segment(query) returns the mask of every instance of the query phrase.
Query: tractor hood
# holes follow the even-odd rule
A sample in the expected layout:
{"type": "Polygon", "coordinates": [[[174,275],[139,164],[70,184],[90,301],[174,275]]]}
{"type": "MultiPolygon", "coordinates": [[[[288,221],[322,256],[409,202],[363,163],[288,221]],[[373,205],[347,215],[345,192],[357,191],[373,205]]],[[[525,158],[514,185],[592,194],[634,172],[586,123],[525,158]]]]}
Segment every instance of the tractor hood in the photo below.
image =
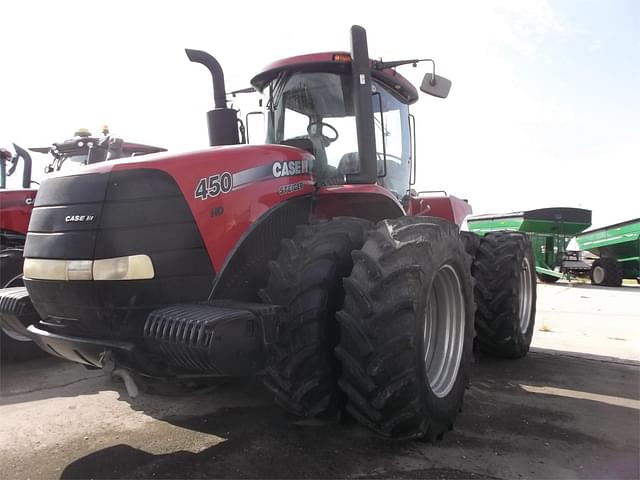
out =
{"type": "MultiPolygon", "coordinates": [[[[274,145],[246,146],[213,147],[180,155],[167,153],[155,154],[88,165],[69,174],[57,173],[44,180],[36,198],[25,250],[25,257],[60,259],[83,259],[104,258],[143,253],[147,240],[136,241],[135,247],[122,250],[113,246],[121,243],[123,228],[153,231],[151,238],[154,242],[171,221],[169,204],[180,204],[180,213],[175,220],[177,229],[186,228],[182,224],[188,216],[200,232],[212,232],[206,236],[206,248],[217,269],[221,267],[228,249],[216,248],[219,232],[225,232],[231,243],[237,241],[242,227],[235,219],[251,222],[256,220],[274,204],[293,196],[310,193],[315,189],[312,177],[313,155],[294,147],[274,145]],[[251,185],[256,189],[257,201],[248,202],[244,189],[251,185]],[[217,210],[223,203],[223,214],[217,210]]],[[[132,237],[148,238],[141,234],[132,237]]]]}

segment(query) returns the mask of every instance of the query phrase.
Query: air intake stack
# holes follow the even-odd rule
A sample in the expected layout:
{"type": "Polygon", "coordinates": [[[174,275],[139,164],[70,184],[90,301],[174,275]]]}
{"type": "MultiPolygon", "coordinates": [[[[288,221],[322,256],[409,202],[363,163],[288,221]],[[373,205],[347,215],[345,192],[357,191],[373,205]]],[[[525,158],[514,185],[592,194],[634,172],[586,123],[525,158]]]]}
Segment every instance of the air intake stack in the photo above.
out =
{"type": "Polygon", "coordinates": [[[184,49],[190,61],[204,65],[210,72],[212,76],[214,95],[214,109],[207,112],[207,117],[209,137],[210,146],[232,145],[240,144],[237,121],[237,111],[226,107],[226,95],[223,71],[219,63],[214,57],[207,53],[199,50],[184,49]]]}

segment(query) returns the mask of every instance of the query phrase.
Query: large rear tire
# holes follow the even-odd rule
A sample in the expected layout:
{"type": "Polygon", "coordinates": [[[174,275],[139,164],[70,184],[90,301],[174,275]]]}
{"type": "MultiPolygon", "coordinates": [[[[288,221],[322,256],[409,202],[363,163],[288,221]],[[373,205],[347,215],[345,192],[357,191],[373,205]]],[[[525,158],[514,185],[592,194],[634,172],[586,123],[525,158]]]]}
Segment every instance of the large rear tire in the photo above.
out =
{"type": "Polygon", "coordinates": [[[601,257],[594,261],[591,268],[590,275],[591,283],[595,285],[609,286],[618,287],[622,285],[623,274],[622,269],[619,263],[615,258],[609,257],[601,257]]]}
{"type": "Polygon", "coordinates": [[[270,353],[270,365],[266,371],[265,386],[274,393],[277,403],[295,415],[309,417],[337,412],[344,402],[344,398],[337,386],[337,363],[332,351],[337,343],[338,329],[334,314],[342,305],[344,294],[341,280],[350,273],[353,263],[350,252],[361,247],[368,231],[374,226],[368,221],[357,218],[344,217],[309,225],[300,226],[292,239],[282,241],[282,249],[277,259],[269,264],[270,275],[267,286],[259,293],[264,302],[288,306],[290,317],[286,322],[279,325],[277,340],[270,353]]]}
{"type": "Polygon", "coordinates": [[[525,356],[529,350],[535,322],[536,298],[535,262],[530,241],[524,234],[517,232],[491,232],[482,238],[473,263],[472,271],[475,281],[476,316],[475,325],[478,344],[483,352],[496,356],[510,358],[519,358],[525,356]]]}
{"type": "Polygon", "coordinates": [[[360,422],[380,434],[393,437],[437,439],[452,426],[462,404],[465,389],[468,384],[472,353],[474,308],[470,261],[456,226],[442,219],[427,217],[403,217],[381,222],[360,250],[353,252],[354,266],[351,275],[345,281],[345,300],[343,309],[337,314],[341,329],[340,343],[335,352],[342,364],[342,375],[339,384],[348,397],[347,411],[360,422]]]}

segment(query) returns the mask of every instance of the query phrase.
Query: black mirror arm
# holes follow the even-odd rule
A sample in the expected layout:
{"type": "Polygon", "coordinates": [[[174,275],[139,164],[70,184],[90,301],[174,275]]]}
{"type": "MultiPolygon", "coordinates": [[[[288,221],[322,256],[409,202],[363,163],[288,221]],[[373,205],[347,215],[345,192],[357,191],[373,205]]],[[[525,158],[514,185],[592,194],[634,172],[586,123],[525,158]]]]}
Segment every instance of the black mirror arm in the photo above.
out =
{"type": "Polygon", "coordinates": [[[431,85],[435,85],[435,61],[432,59],[409,59],[411,60],[387,61],[389,62],[379,61],[373,61],[372,67],[376,70],[383,70],[389,68],[394,68],[398,66],[406,65],[410,64],[415,68],[419,62],[431,62],[432,66],[432,73],[433,77],[431,81],[431,85]]]}

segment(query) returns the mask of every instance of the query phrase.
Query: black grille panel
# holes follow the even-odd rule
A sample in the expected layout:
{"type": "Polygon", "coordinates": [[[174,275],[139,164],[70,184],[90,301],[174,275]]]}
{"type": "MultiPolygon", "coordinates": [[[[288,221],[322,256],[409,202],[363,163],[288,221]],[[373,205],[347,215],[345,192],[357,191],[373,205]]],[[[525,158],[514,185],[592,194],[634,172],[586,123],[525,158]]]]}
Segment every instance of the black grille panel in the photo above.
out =
{"type": "Polygon", "coordinates": [[[41,207],[34,208],[30,221],[29,228],[29,232],[50,233],[55,232],[78,231],[96,230],[97,226],[97,222],[103,207],[102,203],[85,203],[77,204],[41,207]],[[92,216],[92,221],[72,222],[66,221],[67,217],[83,217],[92,216]]]}
{"type": "Polygon", "coordinates": [[[107,189],[109,177],[108,173],[99,174],[77,175],[45,179],[37,193],[34,205],[35,207],[94,203],[100,203],[104,201],[105,195],[107,189]]]}
{"type": "Polygon", "coordinates": [[[205,300],[209,294],[215,273],[192,214],[178,186],[170,175],[155,169],[136,169],[103,174],[91,174],[47,179],[39,190],[25,247],[25,257],[52,259],[100,259],[142,254],[150,255],[154,265],[155,279],[140,281],[80,281],[76,282],[25,280],[35,307],[42,317],[49,317],[55,321],[45,320],[44,328],[89,335],[99,332],[120,338],[141,333],[146,313],[163,305],[205,300]],[[92,221],[69,221],[68,216],[93,215],[92,221]]]}
{"type": "Polygon", "coordinates": [[[97,232],[96,230],[90,230],[82,232],[77,231],[58,233],[28,233],[25,244],[25,251],[24,256],[30,258],[65,259],[75,259],[82,260],[93,259],[97,232]]]}

